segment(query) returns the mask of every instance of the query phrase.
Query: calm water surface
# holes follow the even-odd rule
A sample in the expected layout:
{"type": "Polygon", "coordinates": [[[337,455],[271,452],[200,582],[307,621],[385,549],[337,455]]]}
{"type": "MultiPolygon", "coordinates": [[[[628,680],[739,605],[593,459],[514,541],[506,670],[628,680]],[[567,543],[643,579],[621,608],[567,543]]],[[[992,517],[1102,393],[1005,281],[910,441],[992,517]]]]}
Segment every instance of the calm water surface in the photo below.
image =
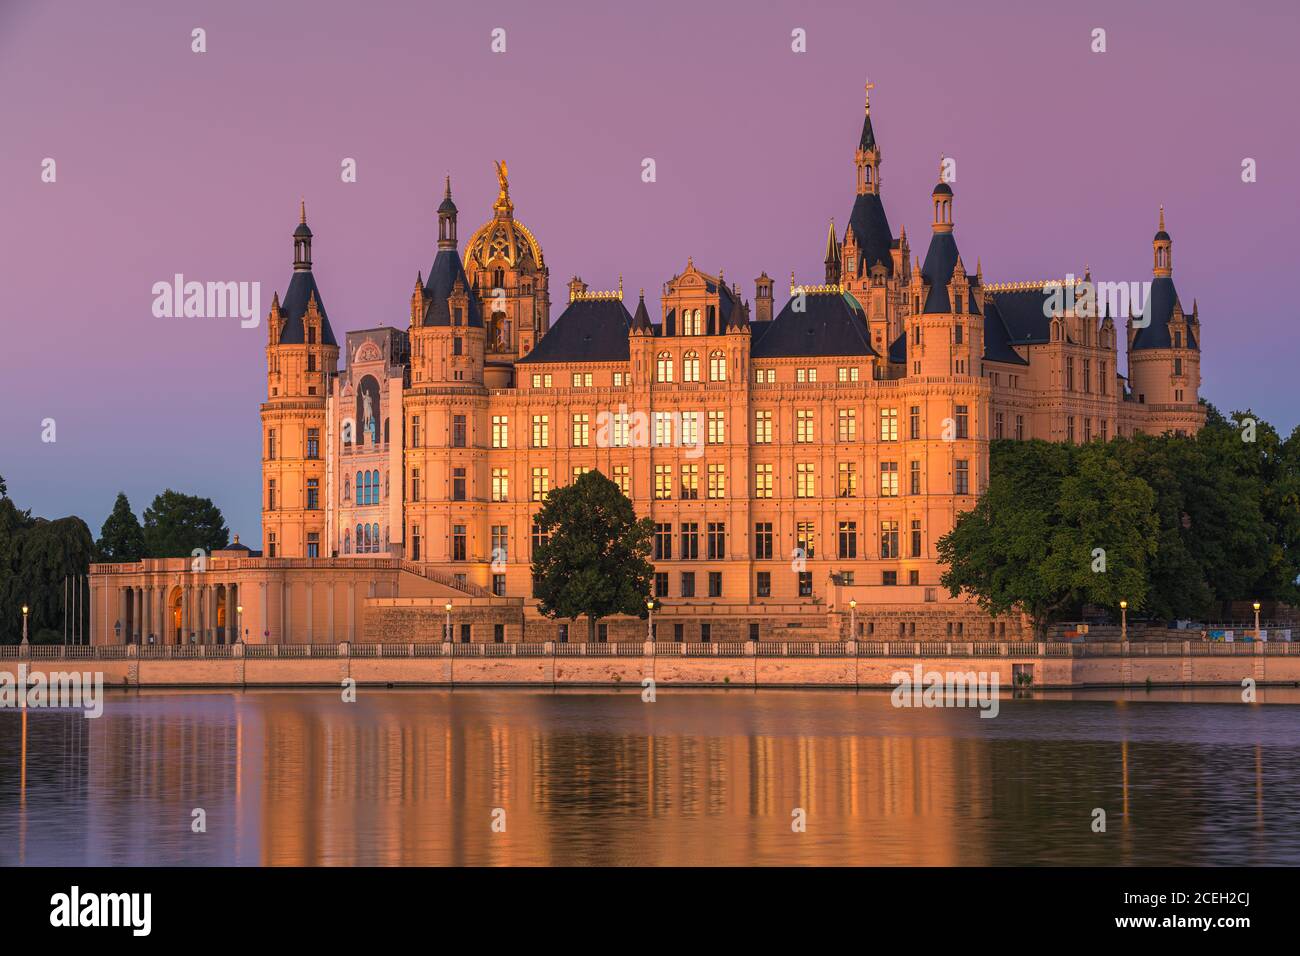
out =
{"type": "Polygon", "coordinates": [[[895,709],[884,692],[663,690],[650,705],[635,692],[383,691],[362,689],[355,704],[326,691],[111,693],[99,720],[68,712],[0,711],[0,864],[130,865],[135,864],[813,865],[1134,864],[1300,864],[1300,689],[1262,689],[1257,705],[1242,705],[1236,691],[1113,692],[1003,701],[997,719],[980,719],[975,710],[895,709]],[[1091,832],[1093,808],[1107,813],[1107,833],[1091,832]],[[193,809],[206,811],[207,833],[191,832],[193,809]],[[806,811],[806,833],[791,832],[794,808],[806,811]],[[495,811],[504,810],[505,833],[492,831],[495,811]]]}

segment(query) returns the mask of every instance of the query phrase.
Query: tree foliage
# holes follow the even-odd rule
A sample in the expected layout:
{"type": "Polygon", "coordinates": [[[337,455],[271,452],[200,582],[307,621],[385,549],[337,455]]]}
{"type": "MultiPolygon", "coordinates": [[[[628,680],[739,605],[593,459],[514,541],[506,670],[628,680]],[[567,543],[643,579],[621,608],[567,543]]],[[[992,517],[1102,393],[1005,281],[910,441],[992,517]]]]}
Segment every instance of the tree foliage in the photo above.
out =
{"type": "Polygon", "coordinates": [[[553,490],[534,520],[545,540],[534,551],[532,561],[534,588],[541,611],[549,617],[588,618],[588,640],[594,641],[599,618],[614,614],[645,615],[653,571],[649,558],[653,525],[649,518],[637,520],[632,503],[617,486],[597,470],[583,474],[574,484],[553,490]]]}
{"type": "Polygon", "coordinates": [[[229,543],[229,532],[221,512],[210,499],[184,494],[168,489],[156,497],[144,513],[143,531],[147,557],[189,557],[195,549],[201,549],[206,553],[223,548],[229,543]]]}
{"type": "Polygon", "coordinates": [[[131,508],[125,493],[119,491],[112,511],[102,526],[100,538],[97,544],[98,559],[107,562],[135,562],[146,556],[143,528],[131,508]]]}
{"type": "Polygon", "coordinates": [[[1247,410],[1226,418],[1209,405],[1206,426],[1194,437],[1140,435],[1080,446],[1006,441],[992,442],[989,490],[938,544],[938,555],[948,566],[941,580],[951,593],[968,592],[993,614],[1022,608],[1041,633],[1049,621],[1093,603],[1115,608],[1120,600],[1157,618],[1213,617],[1227,601],[1270,598],[1295,604],[1300,594],[1300,428],[1286,439],[1247,410]],[[1104,554],[1104,565],[1097,562],[1097,548],[1104,554]]]}

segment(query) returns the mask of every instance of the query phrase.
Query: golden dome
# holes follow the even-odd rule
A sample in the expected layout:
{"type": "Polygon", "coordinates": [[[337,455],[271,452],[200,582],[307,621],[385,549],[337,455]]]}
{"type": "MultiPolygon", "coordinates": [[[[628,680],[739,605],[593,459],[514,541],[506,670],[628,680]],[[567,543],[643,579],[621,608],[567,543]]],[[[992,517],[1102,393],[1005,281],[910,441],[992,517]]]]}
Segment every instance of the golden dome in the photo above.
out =
{"type": "Polygon", "coordinates": [[[499,186],[499,195],[494,205],[495,217],[474,232],[466,247],[465,267],[471,275],[479,269],[488,269],[495,262],[503,262],[508,269],[529,271],[545,269],[541,248],[529,230],[513,218],[513,204],[509,198],[506,162],[502,161],[496,163],[499,186]]]}

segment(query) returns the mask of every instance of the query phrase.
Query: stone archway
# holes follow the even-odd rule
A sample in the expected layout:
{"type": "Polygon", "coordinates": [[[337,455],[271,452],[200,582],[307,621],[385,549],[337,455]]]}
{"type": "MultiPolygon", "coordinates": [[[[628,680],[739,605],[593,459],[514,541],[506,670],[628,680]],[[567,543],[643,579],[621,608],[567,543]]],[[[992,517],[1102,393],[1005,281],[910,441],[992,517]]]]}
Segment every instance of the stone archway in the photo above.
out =
{"type": "Polygon", "coordinates": [[[167,635],[170,639],[163,642],[178,644],[182,643],[183,611],[183,592],[181,587],[177,586],[171,590],[168,599],[167,606],[171,622],[171,626],[167,635]]]}

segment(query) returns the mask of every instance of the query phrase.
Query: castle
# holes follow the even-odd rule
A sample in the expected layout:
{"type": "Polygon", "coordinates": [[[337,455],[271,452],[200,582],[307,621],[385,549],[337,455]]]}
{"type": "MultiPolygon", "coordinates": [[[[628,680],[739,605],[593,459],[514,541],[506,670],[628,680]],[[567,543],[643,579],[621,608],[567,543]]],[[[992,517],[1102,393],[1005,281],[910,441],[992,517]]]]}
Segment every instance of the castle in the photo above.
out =
{"type": "MultiPolygon", "coordinates": [[[[568,622],[541,619],[531,595],[532,517],[549,491],[594,468],[609,476],[654,523],[656,640],[698,641],[842,638],[852,624],[859,637],[1019,634],[1019,619],[992,619],[940,589],[935,545],[988,482],[989,441],[997,438],[1085,442],[1141,432],[1194,433],[1201,425],[1198,311],[1185,311],[1172,282],[1172,246],[1162,211],[1141,315],[1123,306],[1128,376],[1120,375],[1115,308],[1091,293],[1091,277],[991,284],[957,249],[954,192],[941,167],[925,259],[914,258],[905,229],[894,235],[881,195],[881,156],[868,101],[853,162],[856,191],[846,227],[827,236],[822,284],[791,283],[789,298],[777,312],[773,278],[756,278],[751,306],[737,286],[688,262],[661,289],[657,322],[641,294],[631,310],[622,290],[592,291],[577,277],[568,282],[566,306],[552,325],[549,270],[539,240],[515,215],[505,163],[498,164],[499,191],[490,219],[470,236],[462,257],[449,178],[437,214],[437,255],[413,285],[408,326],[348,331],[340,347],[312,268],[312,235],[304,209],[294,233],[293,277],[267,318],[267,395],[262,405],[262,552],[236,544],[195,569],[185,560],[95,566],[91,583],[101,591],[100,640],[226,641],[240,607],[248,642],[569,640],[568,622]]],[[[646,622],[623,618],[601,624],[601,639],[644,640],[646,622]]]]}

